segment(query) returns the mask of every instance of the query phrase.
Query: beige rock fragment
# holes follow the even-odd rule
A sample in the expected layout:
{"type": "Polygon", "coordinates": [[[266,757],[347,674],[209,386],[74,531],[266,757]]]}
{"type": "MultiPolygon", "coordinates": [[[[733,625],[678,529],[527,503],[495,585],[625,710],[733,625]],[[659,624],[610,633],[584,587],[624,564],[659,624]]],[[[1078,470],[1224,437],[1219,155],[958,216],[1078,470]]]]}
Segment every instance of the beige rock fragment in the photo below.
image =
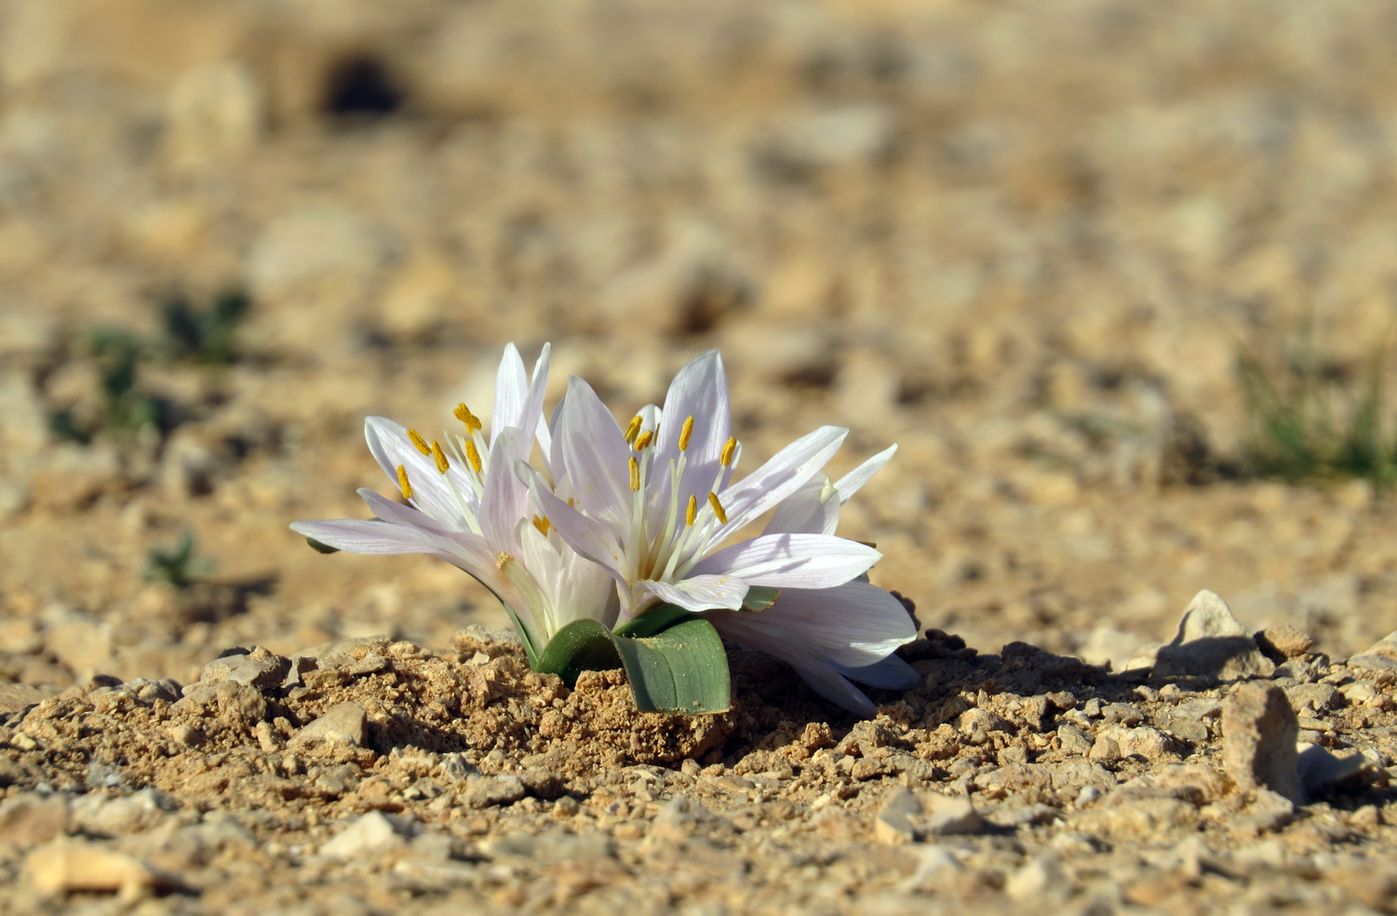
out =
{"type": "Polygon", "coordinates": [[[1274,661],[1304,656],[1313,648],[1315,641],[1313,637],[1293,626],[1282,624],[1267,627],[1255,636],[1256,641],[1263,652],[1274,661]]]}
{"type": "Polygon", "coordinates": [[[135,857],[95,843],[59,838],[34,851],[25,861],[24,874],[30,884],[44,894],[87,893],[118,893],[127,899],[151,891],[179,890],[183,886],[177,878],[135,857]]]}
{"type": "Polygon", "coordinates": [[[405,841],[394,823],[382,812],[372,811],[357,818],[333,838],[321,846],[321,854],[332,857],[346,859],[383,852],[402,847],[405,841]]]}
{"type": "Polygon", "coordinates": [[[1304,793],[1299,775],[1296,748],[1298,722],[1282,688],[1264,684],[1240,684],[1233,689],[1223,704],[1222,717],[1223,766],[1242,789],[1270,789],[1295,804],[1304,803],[1304,793]]]}
{"type": "Polygon", "coordinates": [[[1172,641],[1159,649],[1152,673],[1153,678],[1192,677],[1232,680],[1271,676],[1276,666],[1261,653],[1254,638],[1233,615],[1226,603],[1215,593],[1204,589],[1195,596],[1182,616],[1178,631],[1172,641]]]}
{"type": "Polygon", "coordinates": [[[1354,667],[1379,670],[1397,668],[1397,631],[1393,631],[1363,652],[1350,658],[1348,662],[1349,667],[1354,667]]]}
{"type": "Polygon", "coordinates": [[[345,701],[332,707],[321,716],[300,729],[290,740],[289,746],[294,749],[321,742],[336,743],[362,747],[365,736],[366,712],[360,705],[351,701],[345,701]]]}
{"type": "Polygon", "coordinates": [[[0,849],[7,847],[31,847],[48,841],[65,833],[69,820],[68,801],[64,796],[26,793],[9,797],[0,804],[0,849]]]}

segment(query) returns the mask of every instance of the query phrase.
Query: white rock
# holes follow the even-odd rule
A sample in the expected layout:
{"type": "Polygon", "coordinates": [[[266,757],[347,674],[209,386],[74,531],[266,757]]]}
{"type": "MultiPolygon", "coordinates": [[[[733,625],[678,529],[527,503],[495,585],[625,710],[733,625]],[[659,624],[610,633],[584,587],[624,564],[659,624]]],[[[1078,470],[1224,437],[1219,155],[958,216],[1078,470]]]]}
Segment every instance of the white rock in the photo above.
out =
{"type": "Polygon", "coordinates": [[[1270,676],[1275,670],[1274,664],[1262,654],[1250,632],[1235,618],[1225,602],[1214,592],[1203,590],[1195,596],[1182,616],[1178,631],[1172,641],[1159,649],[1152,674],[1156,678],[1185,677],[1214,678],[1228,680],[1270,676]]]}
{"type": "Polygon", "coordinates": [[[321,855],[345,859],[379,853],[404,846],[404,840],[391,820],[381,812],[371,811],[359,817],[333,838],[321,846],[321,855]]]}

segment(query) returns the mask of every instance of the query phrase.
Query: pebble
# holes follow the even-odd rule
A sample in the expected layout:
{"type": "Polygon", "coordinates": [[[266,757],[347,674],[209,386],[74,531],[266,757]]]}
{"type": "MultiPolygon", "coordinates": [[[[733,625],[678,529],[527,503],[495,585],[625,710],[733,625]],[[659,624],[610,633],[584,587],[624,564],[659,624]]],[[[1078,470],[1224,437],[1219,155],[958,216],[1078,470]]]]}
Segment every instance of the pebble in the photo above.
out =
{"type": "Polygon", "coordinates": [[[1275,664],[1261,653],[1255,640],[1234,616],[1225,602],[1215,593],[1204,589],[1195,596],[1183,614],[1178,631],[1170,643],[1160,648],[1152,674],[1153,678],[1191,677],[1233,680],[1255,677],[1268,677],[1275,672],[1275,664]]]}
{"type": "Polygon", "coordinates": [[[489,842],[484,851],[495,861],[534,863],[550,865],[568,861],[592,861],[614,857],[616,851],[614,841],[602,832],[576,833],[560,827],[548,829],[538,834],[518,833],[506,835],[489,842]]]}
{"type": "Polygon", "coordinates": [[[290,660],[276,655],[261,647],[254,647],[249,650],[238,650],[233,654],[225,655],[205,665],[200,676],[200,683],[210,683],[226,681],[253,686],[264,691],[272,689],[280,685],[292,665],[290,660]]]}
{"type": "Polygon", "coordinates": [[[1300,782],[1307,793],[1314,793],[1324,788],[1358,779],[1370,768],[1368,760],[1361,754],[1355,753],[1341,757],[1334,754],[1322,746],[1302,742],[1297,749],[1297,763],[1300,782]]]}
{"type": "Polygon", "coordinates": [[[322,742],[343,744],[353,746],[364,746],[366,713],[360,705],[352,701],[345,701],[333,706],[318,718],[298,730],[289,741],[289,747],[298,748],[322,742]]]}
{"type": "Polygon", "coordinates": [[[907,788],[899,787],[890,792],[879,808],[874,818],[873,831],[876,839],[885,843],[913,843],[918,837],[918,827],[924,807],[917,795],[907,788]]]}
{"type": "Polygon", "coordinates": [[[1314,638],[1293,626],[1282,624],[1267,627],[1254,636],[1261,650],[1275,661],[1303,656],[1311,650],[1315,643],[1314,638]]]}
{"type": "Polygon", "coordinates": [[[930,792],[924,799],[925,816],[924,827],[926,834],[939,836],[980,833],[986,825],[968,796],[948,796],[930,792]]]}
{"type": "Polygon", "coordinates": [[[1347,661],[1350,667],[1380,670],[1397,668],[1397,631],[1393,631],[1363,652],[1358,655],[1352,657],[1347,661]]]}
{"type": "Polygon", "coordinates": [[[1270,789],[1297,805],[1304,803],[1304,794],[1299,775],[1296,748],[1298,722],[1282,688],[1267,684],[1245,683],[1236,686],[1224,701],[1222,711],[1222,738],[1223,764],[1229,775],[1243,788],[1270,789]]]}
{"type": "Polygon", "coordinates": [[[331,857],[345,859],[374,854],[402,847],[405,841],[397,826],[383,812],[371,811],[353,820],[335,836],[320,847],[320,854],[331,857]]]}
{"type": "Polygon", "coordinates": [[[466,793],[467,800],[473,807],[485,807],[511,804],[527,796],[527,789],[522,779],[515,775],[502,775],[472,781],[466,793]]]}
{"type": "Polygon", "coordinates": [[[0,803],[0,849],[8,846],[31,847],[48,841],[65,833],[69,822],[69,809],[67,797],[60,795],[43,795],[29,793],[11,796],[0,803]]]}
{"type": "Polygon", "coordinates": [[[60,838],[37,849],[25,860],[24,873],[30,884],[38,891],[45,894],[90,893],[119,893],[124,898],[131,899],[149,891],[182,889],[182,884],[175,876],[158,869],[143,860],[96,843],[60,838]]]}
{"type": "Polygon", "coordinates": [[[120,836],[147,829],[166,819],[178,806],[173,798],[158,790],[147,788],[126,796],[110,797],[94,793],[75,798],[71,806],[72,823],[84,833],[99,836],[120,836]]]}

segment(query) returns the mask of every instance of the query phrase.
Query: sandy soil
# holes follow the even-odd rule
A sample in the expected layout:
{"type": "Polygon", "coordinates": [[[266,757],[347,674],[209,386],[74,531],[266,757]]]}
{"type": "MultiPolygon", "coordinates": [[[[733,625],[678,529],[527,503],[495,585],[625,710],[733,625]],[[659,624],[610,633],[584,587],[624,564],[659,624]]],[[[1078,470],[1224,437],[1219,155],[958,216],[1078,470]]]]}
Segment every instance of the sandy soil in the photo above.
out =
{"type": "Polygon", "coordinates": [[[1393,911],[1395,680],[1397,567],[1390,499],[1360,480],[1287,485],[1237,474],[1249,426],[1234,363],[1242,351],[1274,356],[1310,326],[1329,373],[1355,380],[1390,330],[1397,277],[1397,72],[1389,6],[1288,0],[1174,4],[901,2],[531,3],[14,0],[0,4],[0,893],[6,911],[500,909],[919,912],[1048,903],[1066,910],[1393,911]],[[528,672],[489,597],[456,571],[425,560],[317,556],[285,528],[290,519],[360,513],[355,486],[383,486],[361,440],[365,414],[443,426],[458,399],[485,407],[500,347],[510,339],[531,353],[553,340],[557,383],[584,374],[620,412],[657,397],[676,368],[706,346],[723,349],[747,454],[756,460],[821,422],[854,429],[836,472],[895,440],[900,455],[848,510],[843,529],[884,551],[873,580],[915,598],[927,637],[905,650],[926,683],[859,723],[822,704],[776,663],[739,654],[732,712],[688,721],[638,715],[614,676],[585,678],[574,691],[528,672]],[[182,354],[161,329],[161,303],[183,294],[200,310],[234,287],[251,301],[230,362],[182,354]],[[107,399],[92,336],[114,328],[147,342],[125,401],[107,399]],[[184,589],[142,578],[150,554],[191,531],[214,568],[184,589]],[[126,423],[131,406],[159,403],[160,428],[126,423]],[[1232,611],[1206,600],[1175,637],[1198,590],[1217,591],[1232,611]]]}

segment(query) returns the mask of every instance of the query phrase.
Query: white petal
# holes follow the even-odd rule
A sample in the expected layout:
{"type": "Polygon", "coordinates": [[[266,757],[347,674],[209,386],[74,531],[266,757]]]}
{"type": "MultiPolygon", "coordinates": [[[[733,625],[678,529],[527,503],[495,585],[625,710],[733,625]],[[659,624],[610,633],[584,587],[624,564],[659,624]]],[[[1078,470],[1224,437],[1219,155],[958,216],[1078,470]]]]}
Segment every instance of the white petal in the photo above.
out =
{"type": "Polygon", "coordinates": [[[764,611],[740,614],[738,618],[724,623],[731,631],[734,639],[784,658],[808,656],[851,668],[860,668],[880,662],[899,647],[915,638],[916,629],[904,606],[887,591],[862,581],[854,581],[834,588],[813,590],[785,588],[776,602],[764,611]]]}
{"type": "Polygon", "coordinates": [[[528,487],[519,479],[516,468],[521,451],[532,444],[522,429],[508,428],[498,431],[498,438],[492,449],[492,459],[486,470],[480,509],[481,533],[489,544],[497,550],[516,551],[519,545],[517,530],[528,509],[528,487]]]}
{"type": "Polygon", "coordinates": [[[740,608],[749,587],[741,581],[727,576],[715,575],[694,576],[678,582],[667,582],[652,580],[643,580],[636,583],[637,588],[664,601],[691,611],[707,611],[721,608],[733,610],[740,608]]]}
{"type": "Polygon", "coordinates": [[[877,707],[871,700],[836,668],[816,662],[803,664],[791,662],[792,666],[805,682],[819,695],[862,718],[871,718],[877,714],[877,707]]]}
{"type": "Polygon", "coordinates": [[[580,555],[606,568],[621,584],[625,584],[626,557],[615,533],[607,525],[584,515],[554,494],[532,469],[520,468],[529,478],[531,492],[546,516],[566,543],[580,555]]]}
{"type": "Polygon", "coordinates": [[[378,519],[398,525],[418,528],[434,534],[443,534],[453,530],[440,521],[411,506],[407,506],[384,497],[380,494],[368,488],[360,488],[357,492],[378,519]]]}
{"type": "Polygon", "coordinates": [[[825,426],[788,445],[756,471],[720,494],[730,522],[721,529],[717,539],[721,539],[745,526],[795,492],[823,467],[838,449],[848,431],[841,427],[825,426]]]}
{"type": "Polygon", "coordinates": [[[779,504],[763,532],[768,534],[783,533],[796,533],[833,534],[837,527],[840,501],[838,493],[825,476],[821,475],[808,482],[779,504]]]}
{"type": "Polygon", "coordinates": [[[521,356],[513,342],[506,345],[497,373],[494,410],[492,415],[490,445],[493,446],[502,429],[512,427],[521,428],[526,402],[528,398],[528,382],[521,356]]]}
{"type": "Polygon", "coordinates": [[[895,444],[874,455],[842,477],[833,485],[838,494],[840,503],[845,503],[863,487],[896,453],[898,446],[895,444]]]}
{"type": "Polygon", "coordinates": [[[347,520],[297,521],[290,526],[294,532],[345,552],[368,555],[438,554],[442,549],[439,540],[429,532],[416,528],[399,525],[384,521],[347,520]]]}
{"type": "Polygon", "coordinates": [[[543,402],[546,394],[552,344],[545,342],[535,363],[524,413],[524,419],[519,427],[535,437],[539,444],[543,455],[548,456],[551,445],[551,437],[550,428],[543,418],[543,402]]]}
{"type": "Polygon", "coordinates": [[[406,428],[392,420],[381,417],[368,417],[365,426],[365,435],[371,452],[395,487],[398,483],[397,468],[400,464],[407,472],[413,495],[410,502],[429,515],[455,528],[467,528],[460,503],[452,492],[448,479],[457,481],[456,489],[462,493],[470,493],[469,487],[465,482],[460,468],[452,466],[445,475],[438,471],[433,458],[418,451],[408,438],[406,428]]]}
{"type": "Polygon", "coordinates": [[[589,514],[618,523],[629,515],[631,500],[629,485],[629,469],[630,451],[624,440],[624,435],[607,409],[590,386],[575,377],[570,382],[563,404],[553,445],[554,465],[562,467],[569,478],[577,501],[589,514]]]}
{"type": "Polygon", "coordinates": [[[881,661],[870,665],[859,667],[836,666],[840,672],[850,679],[872,687],[891,690],[907,690],[917,686],[922,682],[922,678],[914,668],[897,655],[890,655],[881,661]]]}
{"type": "Polygon", "coordinates": [[[679,440],[687,417],[694,420],[686,452],[685,470],[680,485],[679,504],[685,503],[690,494],[703,501],[720,467],[719,458],[730,433],[730,406],[724,367],[718,351],[710,350],[692,360],[681,369],[669,387],[662,412],[669,422],[661,428],[656,460],[663,467],[679,456],[679,440]]]}
{"type": "Polygon", "coordinates": [[[714,573],[730,575],[752,585],[782,588],[825,589],[843,585],[866,571],[882,556],[878,551],[855,541],[827,535],[782,533],[761,536],[723,549],[703,559],[692,568],[694,574],[714,573]]]}

